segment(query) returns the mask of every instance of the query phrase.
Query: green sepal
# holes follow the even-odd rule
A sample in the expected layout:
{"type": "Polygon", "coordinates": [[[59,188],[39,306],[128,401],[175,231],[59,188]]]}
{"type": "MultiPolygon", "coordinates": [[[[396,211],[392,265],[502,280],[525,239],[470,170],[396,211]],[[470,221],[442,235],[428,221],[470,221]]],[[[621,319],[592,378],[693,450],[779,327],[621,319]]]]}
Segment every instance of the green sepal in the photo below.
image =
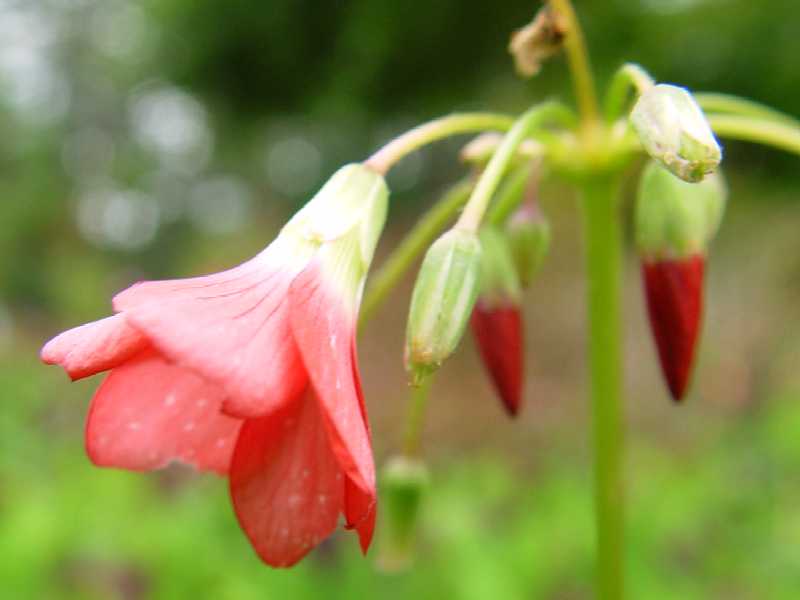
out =
{"type": "Polygon", "coordinates": [[[657,259],[664,258],[681,258],[698,253],[705,253],[708,245],[718,229],[725,206],[727,191],[721,174],[714,173],[698,183],[688,183],[676,177],[655,162],[650,162],[642,173],[637,196],[635,218],[635,234],[638,251],[644,257],[657,259]]]}
{"type": "Polygon", "coordinates": [[[412,295],[407,328],[406,345],[406,365],[412,376],[412,381],[416,383],[437,369],[456,348],[462,337],[478,294],[481,270],[481,247],[478,237],[472,232],[460,229],[451,229],[431,245],[422,263],[412,295]]]}

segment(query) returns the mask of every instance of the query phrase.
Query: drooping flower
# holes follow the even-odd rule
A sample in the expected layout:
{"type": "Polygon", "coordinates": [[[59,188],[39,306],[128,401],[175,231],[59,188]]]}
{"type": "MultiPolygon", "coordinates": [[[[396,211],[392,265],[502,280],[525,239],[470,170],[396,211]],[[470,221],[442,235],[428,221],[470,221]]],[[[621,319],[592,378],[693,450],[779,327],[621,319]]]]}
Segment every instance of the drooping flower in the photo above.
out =
{"type": "Polygon", "coordinates": [[[653,162],[644,171],[639,188],[636,211],[636,242],[642,260],[641,271],[649,319],[662,370],[673,399],[680,402],[686,392],[693,367],[703,310],[703,288],[707,245],[718,229],[725,201],[725,187],[720,175],[714,174],[699,183],[686,183],[653,162]]]}
{"type": "Polygon", "coordinates": [[[228,476],[236,516],[259,556],[271,566],[291,566],[334,530],[342,512],[348,528],[357,529],[363,551],[369,546],[374,528],[376,503],[375,478],[369,428],[358,371],[355,338],[357,314],[366,273],[385,219],[388,190],[381,176],[356,163],[340,169],[305,207],[286,224],[277,238],[256,257],[230,270],[197,278],[139,283],[114,297],[115,315],[68,331],[48,342],[41,352],[44,363],[61,365],[73,379],[111,370],[92,400],[86,427],[86,449],[96,465],[139,470],[157,469],[175,460],[228,476]]]}
{"type": "Polygon", "coordinates": [[[482,251],[481,284],[479,296],[472,313],[470,324],[482,358],[494,386],[508,413],[515,417],[521,408],[524,373],[524,344],[521,309],[521,287],[507,239],[493,227],[486,227],[481,230],[480,238],[482,251]]]}

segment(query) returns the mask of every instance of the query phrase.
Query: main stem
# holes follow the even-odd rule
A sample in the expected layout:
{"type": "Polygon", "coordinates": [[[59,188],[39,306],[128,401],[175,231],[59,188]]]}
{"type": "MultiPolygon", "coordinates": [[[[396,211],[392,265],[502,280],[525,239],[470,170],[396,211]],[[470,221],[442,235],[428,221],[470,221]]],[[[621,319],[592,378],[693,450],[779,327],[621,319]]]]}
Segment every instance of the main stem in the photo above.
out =
{"type": "Polygon", "coordinates": [[[584,183],[582,187],[588,280],[589,351],[591,383],[592,433],[594,468],[594,500],[596,531],[596,597],[602,600],[618,600],[623,598],[624,546],[624,528],[622,470],[623,452],[623,414],[621,398],[621,303],[622,237],[618,198],[619,187],[617,177],[603,176],[584,183]]]}

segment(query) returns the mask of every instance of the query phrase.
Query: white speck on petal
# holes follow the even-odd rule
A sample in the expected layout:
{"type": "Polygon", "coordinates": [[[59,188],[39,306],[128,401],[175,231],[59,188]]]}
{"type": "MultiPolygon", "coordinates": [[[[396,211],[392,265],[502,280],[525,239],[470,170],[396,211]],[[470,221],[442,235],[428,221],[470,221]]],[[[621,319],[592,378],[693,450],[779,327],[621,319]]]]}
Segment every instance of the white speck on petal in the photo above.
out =
{"type": "Polygon", "coordinates": [[[205,398],[200,398],[196,403],[198,408],[203,408],[208,404],[208,400],[205,398]]]}
{"type": "Polygon", "coordinates": [[[195,424],[194,421],[189,421],[184,425],[183,429],[188,432],[193,430],[195,428],[195,424]]]}
{"type": "Polygon", "coordinates": [[[170,392],[165,398],[164,401],[165,406],[170,406],[174,405],[176,401],[176,397],[174,393],[170,392]]]}
{"type": "Polygon", "coordinates": [[[224,447],[226,445],[227,441],[225,438],[218,438],[216,441],[216,446],[220,448],[224,447]]]}
{"type": "Polygon", "coordinates": [[[141,425],[142,424],[137,421],[133,421],[128,424],[128,429],[133,430],[131,431],[136,431],[141,429],[141,425]]]}
{"type": "Polygon", "coordinates": [[[298,494],[291,494],[288,498],[288,503],[290,508],[294,508],[298,506],[301,502],[302,501],[302,497],[298,494]]]}
{"type": "Polygon", "coordinates": [[[325,494],[321,494],[318,496],[318,500],[319,504],[324,505],[327,503],[327,497],[325,494]]]}

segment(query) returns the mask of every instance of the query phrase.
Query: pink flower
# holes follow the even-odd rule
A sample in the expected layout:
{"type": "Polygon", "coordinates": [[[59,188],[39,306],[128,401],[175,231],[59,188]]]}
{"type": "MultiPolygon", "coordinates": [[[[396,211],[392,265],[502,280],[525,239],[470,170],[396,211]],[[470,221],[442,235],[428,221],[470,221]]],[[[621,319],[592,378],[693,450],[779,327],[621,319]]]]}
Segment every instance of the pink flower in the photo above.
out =
{"type": "Polygon", "coordinates": [[[376,490],[369,427],[360,384],[355,340],[357,313],[365,276],[384,221],[388,193],[383,178],[361,165],[348,165],[338,171],[310,202],[290,220],[273,243],[254,258],[231,270],[193,279],[138,283],[114,297],[115,315],[65,332],[44,345],[42,361],[61,365],[74,380],[110,369],[92,400],[86,427],[86,450],[96,465],[139,470],[157,469],[175,460],[228,476],[234,511],[259,556],[272,566],[292,566],[335,529],[340,514],[344,514],[347,528],[356,529],[364,552],[369,547],[375,522],[376,490]]]}

